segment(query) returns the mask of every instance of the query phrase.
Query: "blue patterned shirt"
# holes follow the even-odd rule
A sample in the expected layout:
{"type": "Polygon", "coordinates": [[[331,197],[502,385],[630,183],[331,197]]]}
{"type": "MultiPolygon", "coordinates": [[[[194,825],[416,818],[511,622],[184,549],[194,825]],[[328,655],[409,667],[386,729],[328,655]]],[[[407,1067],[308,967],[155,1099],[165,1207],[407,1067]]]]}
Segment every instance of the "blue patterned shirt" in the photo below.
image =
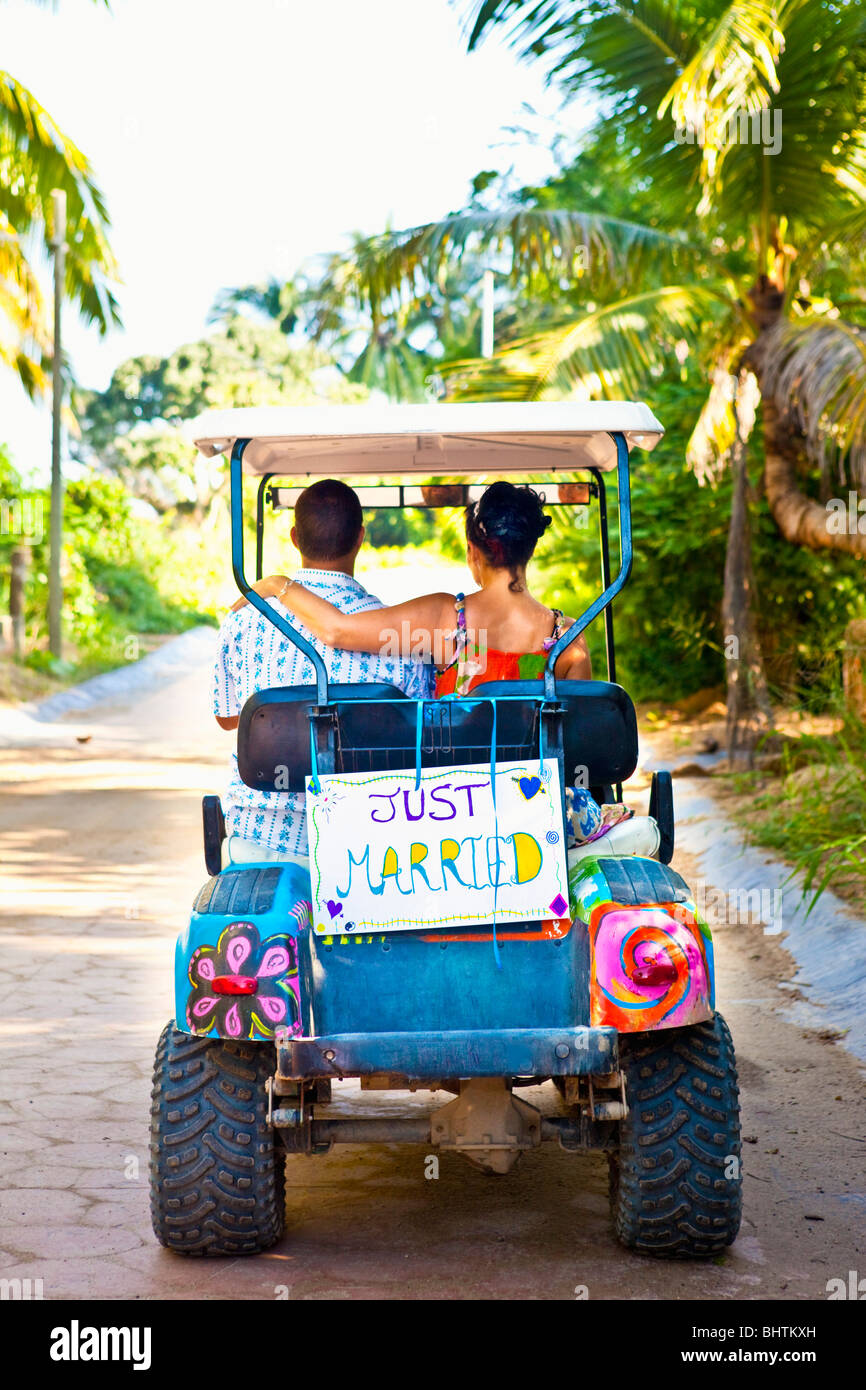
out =
{"type": "MultiPolygon", "coordinates": [[[[228,615],[220,628],[218,653],[214,669],[213,712],[220,717],[235,717],[252,694],[264,689],[316,683],[313,668],[306,656],[250,604],[228,615]]],[[[227,833],[259,841],[274,851],[307,854],[308,848],[304,793],[258,791],[246,786],[239,776],[236,753],[232,754],[229,784],[223,801],[227,833]]],[[[431,697],[431,669],[417,662],[327,647],[273,598],[266,600],[280,615],[286,617],[324,659],[330,683],[392,683],[412,698],[431,697]]],[[[340,572],[303,568],[292,577],[348,614],[383,607],[356,579],[340,572]]]]}

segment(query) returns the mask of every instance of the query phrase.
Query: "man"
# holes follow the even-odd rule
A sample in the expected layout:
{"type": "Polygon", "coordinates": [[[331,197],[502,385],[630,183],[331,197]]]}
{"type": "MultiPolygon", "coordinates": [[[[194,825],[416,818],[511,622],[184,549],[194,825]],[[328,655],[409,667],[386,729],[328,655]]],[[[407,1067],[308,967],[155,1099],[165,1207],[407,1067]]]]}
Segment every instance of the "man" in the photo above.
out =
{"type": "MultiPolygon", "coordinates": [[[[342,482],[323,479],[304,490],[296,502],[291,539],[301,556],[301,567],[292,577],[348,614],[383,606],[354,577],[355,562],[365,536],[361,504],[356,493],[342,482]]],[[[221,728],[236,730],[241,708],[252,693],[267,688],[314,684],[313,667],[305,655],[250,604],[228,614],[222,625],[214,674],[214,713],[221,728]]],[[[230,783],[223,803],[231,860],[304,857],[308,851],[304,793],[254,791],[241,781],[233,752],[230,783]]],[[[411,661],[326,647],[284,609],[275,597],[267,600],[323,656],[330,683],[381,682],[394,684],[413,699],[430,695],[429,674],[425,666],[411,661]]]]}

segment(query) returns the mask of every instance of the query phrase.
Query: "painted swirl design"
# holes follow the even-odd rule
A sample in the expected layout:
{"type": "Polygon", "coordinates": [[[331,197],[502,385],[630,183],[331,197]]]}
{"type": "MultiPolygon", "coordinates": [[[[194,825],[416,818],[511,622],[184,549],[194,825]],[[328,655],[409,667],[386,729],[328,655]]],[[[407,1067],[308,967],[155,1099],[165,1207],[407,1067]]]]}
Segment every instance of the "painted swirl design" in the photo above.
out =
{"type": "Polygon", "coordinates": [[[624,908],[608,902],[598,904],[593,910],[590,925],[591,957],[591,1024],[613,1026],[624,1032],[683,1026],[708,1019],[712,1015],[713,999],[712,965],[705,938],[706,931],[693,915],[680,912],[675,916],[662,907],[624,908]]]}

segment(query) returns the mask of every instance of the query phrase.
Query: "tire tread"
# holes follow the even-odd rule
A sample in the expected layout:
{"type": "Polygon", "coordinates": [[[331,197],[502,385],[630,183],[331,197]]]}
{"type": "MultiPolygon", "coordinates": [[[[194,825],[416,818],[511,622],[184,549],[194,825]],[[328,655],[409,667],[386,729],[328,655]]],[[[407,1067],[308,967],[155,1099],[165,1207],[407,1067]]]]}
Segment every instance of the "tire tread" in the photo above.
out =
{"type": "Polygon", "coordinates": [[[196,1037],[180,1032],[171,1021],[160,1036],[155,1059],[152,1092],[151,1147],[151,1214],[154,1233],[163,1246],[195,1257],[259,1253],[273,1245],[282,1234],[285,1220],[285,1156],[268,1126],[265,1080],[274,1069],[272,1051],[267,1045],[196,1037]]]}
{"type": "Polygon", "coordinates": [[[670,1258],[713,1257],[735,1240],[741,1220],[742,1195],[739,1093],[733,1045],[727,1024],[719,1013],[712,1020],[686,1029],[621,1040],[629,1114],[620,1125],[620,1149],[611,1159],[611,1210],[616,1236],[626,1247],[640,1253],[670,1258]],[[737,1159],[738,1177],[726,1178],[723,1171],[731,1158],[737,1159]]]}

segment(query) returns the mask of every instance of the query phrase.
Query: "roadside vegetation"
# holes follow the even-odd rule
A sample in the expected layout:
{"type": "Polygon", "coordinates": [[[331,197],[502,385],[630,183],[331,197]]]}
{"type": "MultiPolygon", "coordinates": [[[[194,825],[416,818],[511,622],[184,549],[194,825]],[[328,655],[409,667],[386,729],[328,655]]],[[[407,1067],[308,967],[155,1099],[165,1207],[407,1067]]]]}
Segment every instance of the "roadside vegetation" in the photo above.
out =
{"type": "MultiPolygon", "coordinates": [[[[63,564],[68,655],[58,664],[46,651],[48,491],[25,487],[5,455],[0,452],[0,484],[3,496],[22,499],[37,526],[24,548],[20,536],[0,534],[0,562],[8,574],[13,551],[25,549],[27,557],[24,616],[27,640],[22,666],[42,679],[17,678],[8,659],[0,667],[0,697],[38,694],[138,658],[166,635],[177,633],[198,622],[215,620],[214,604],[206,592],[217,576],[215,559],[196,584],[189,581],[193,534],[184,530],[172,536],[153,518],[137,514],[134,500],[120,482],[97,475],[67,482],[65,506],[65,539],[63,564]]],[[[195,562],[200,565],[205,549],[196,542],[195,562]]]]}
{"type": "Polygon", "coordinates": [[[639,726],[652,736],[654,755],[674,772],[674,796],[679,776],[701,776],[752,845],[772,851],[802,877],[807,905],[811,907],[828,888],[866,917],[866,728],[862,719],[852,714],[839,695],[817,691],[812,698],[774,704],[775,731],[772,742],[760,747],[751,770],[730,770],[723,752],[725,725],[724,687],[719,685],[675,701],[649,701],[638,707],[639,726]]]}
{"type": "Polygon", "coordinates": [[[813,905],[828,887],[866,916],[866,730],[862,721],[842,711],[835,720],[821,719],[832,728],[785,736],[777,759],[772,760],[770,770],[734,774],[732,812],[754,843],[774,851],[803,873],[805,892],[813,905]]]}

